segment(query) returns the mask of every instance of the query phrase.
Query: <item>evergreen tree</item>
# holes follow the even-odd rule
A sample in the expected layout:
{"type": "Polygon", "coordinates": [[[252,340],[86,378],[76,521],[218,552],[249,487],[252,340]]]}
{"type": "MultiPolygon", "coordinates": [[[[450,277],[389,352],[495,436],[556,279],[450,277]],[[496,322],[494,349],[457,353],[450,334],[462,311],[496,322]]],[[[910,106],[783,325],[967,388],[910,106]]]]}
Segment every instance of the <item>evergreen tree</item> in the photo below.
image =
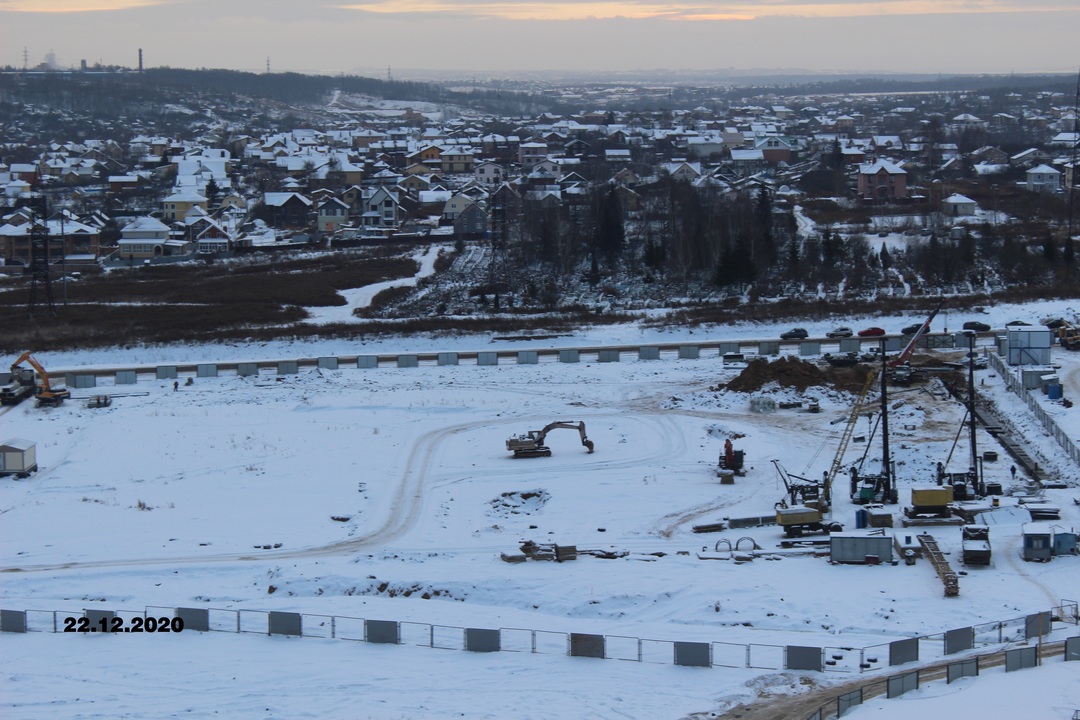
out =
{"type": "Polygon", "coordinates": [[[883,242],[878,256],[882,270],[886,271],[890,269],[892,265],[891,257],[888,251],[886,244],[883,242]]]}
{"type": "Polygon", "coordinates": [[[1067,237],[1064,242],[1062,252],[1062,260],[1067,267],[1071,267],[1075,261],[1075,256],[1074,241],[1072,237],[1067,237]]]}
{"type": "Polygon", "coordinates": [[[1043,246],[1043,256],[1048,264],[1054,264],[1057,258],[1057,245],[1052,235],[1048,234],[1044,237],[1043,246]]]}

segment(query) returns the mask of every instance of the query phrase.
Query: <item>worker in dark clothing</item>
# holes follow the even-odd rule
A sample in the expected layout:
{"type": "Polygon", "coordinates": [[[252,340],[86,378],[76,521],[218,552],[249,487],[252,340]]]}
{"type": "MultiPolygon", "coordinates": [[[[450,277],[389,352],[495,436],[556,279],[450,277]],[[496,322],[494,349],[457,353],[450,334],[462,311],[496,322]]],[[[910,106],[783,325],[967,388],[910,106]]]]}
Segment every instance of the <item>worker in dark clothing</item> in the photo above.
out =
{"type": "Polygon", "coordinates": [[[174,391],[178,391],[179,385],[178,381],[174,381],[173,387],[174,391]]]}
{"type": "Polygon", "coordinates": [[[1010,469],[1012,480],[1015,481],[1017,473],[1017,469],[1015,465],[1012,465],[1010,469]]]}

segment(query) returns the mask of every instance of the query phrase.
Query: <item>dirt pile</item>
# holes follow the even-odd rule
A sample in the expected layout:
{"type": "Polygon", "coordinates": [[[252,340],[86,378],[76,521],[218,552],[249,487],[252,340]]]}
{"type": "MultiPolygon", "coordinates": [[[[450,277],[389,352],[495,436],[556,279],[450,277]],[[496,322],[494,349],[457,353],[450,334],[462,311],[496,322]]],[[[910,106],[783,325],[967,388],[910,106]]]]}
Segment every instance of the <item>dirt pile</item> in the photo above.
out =
{"type": "Polygon", "coordinates": [[[724,387],[729,390],[741,392],[756,392],[773,381],[782,386],[804,391],[812,387],[826,386],[838,390],[850,392],[860,392],[865,382],[868,366],[859,366],[844,368],[827,367],[823,368],[797,358],[783,357],[770,362],[764,359],[752,360],[741,373],[724,387]]]}

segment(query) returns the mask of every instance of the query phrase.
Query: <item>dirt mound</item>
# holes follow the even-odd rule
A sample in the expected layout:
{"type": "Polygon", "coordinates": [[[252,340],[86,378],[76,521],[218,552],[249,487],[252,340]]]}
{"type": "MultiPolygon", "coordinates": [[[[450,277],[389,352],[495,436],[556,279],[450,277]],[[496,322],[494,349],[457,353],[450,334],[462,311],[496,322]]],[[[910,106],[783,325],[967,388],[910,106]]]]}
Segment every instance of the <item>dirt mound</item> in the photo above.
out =
{"type": "Polygon", "coordinates": [[[864,384],[868,367],[858,366],[845,368],[823,367],[796,358],[783,357],[771,362],[764,359],[752,360],[741,373],[724,387],[729,390],[741,392],[756,392],[769,383],[775,382],[784,387],[788,387],[803,391],[811,387],[826,386],[842,391],[860,392],[864,384]]]}

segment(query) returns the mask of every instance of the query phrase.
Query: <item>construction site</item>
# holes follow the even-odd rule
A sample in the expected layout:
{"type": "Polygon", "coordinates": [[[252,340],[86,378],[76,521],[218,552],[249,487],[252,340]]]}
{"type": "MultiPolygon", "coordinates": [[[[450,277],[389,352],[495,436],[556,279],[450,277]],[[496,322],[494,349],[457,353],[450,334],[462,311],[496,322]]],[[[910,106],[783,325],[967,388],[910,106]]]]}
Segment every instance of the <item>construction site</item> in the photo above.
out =
{"type": "MultiPolygon", "coordinates": [[[[505,651],[514,632],[532,633],[521,654],[496,653],[484,661],[483,699],[446,685],[474,676],[476,667],[432,650],[434,640],[377,653],[397,680],[372,690],[397,717],[420,714],[437,692],[444,710],[495,717],[513,702],[514,684],[498,683],[536,662],[555,684],[590,685],[575,704],[559,699],[525,717],[591,715],[645,717],[719,716],[772,695],[826,692],[831,684],[889,669],[876,646],[1068,606],[1075,597],[1080,470],[1008,387],[1024,373],[1007,358],[1030,348],[1000,347],[992,336],[949,336],[949,347],[933,348],[917,334],[898,343],[868,341],[853,363],[830,363],[825,356],[692,354],[685,350],[647,360],[591,343],[578,361],[481,364],[401,361],[410,355],[378,351],[373,365],[328,346],[297,361],[220,357],[215,364],[100,358],[85,370],[60,357],[18,359],[8,382],[32,389],[23,402],[4,407],[4,457],[23,468],[32,449],[35,469],[0,483],[4,530],[0,602],[5,609],[84,613],[86,608],[201,607],[241,613],[271,611],[395,620],[404,639],[411,625],[500,628],[505,651]],[[602,636],[601,657],[639,661],[596,664],[545,655],[545,637],[602,636]],[[709,681],[675,667],[656,643],[707,642],[709,681]],[[822,672],[796,673],[770,648],[827,647],[822,672]],[[447,681],[408,691],[409,667],[426,677],[446,673],[447,681]],[[47,385],[54,392],[68,392],[60,402],[30,402],[47,385]],[[643,697],[639,688],[659,671],[664,685],[643,697]],[[623,711],[616,697],[634,697],[633,711],[623,711]]],[[[11,662],[50,662],[79,686],[98,677],[75,642],[42,647],[31,632],[11,662]]],[[[1065,391],[1080,374],[1080,357],[1055,342],[1046,354],[1065,391]]],[[[1059,401],[1045,405],[1068,428],[1068,410],[1059,401]]],[[[264,681],[287,687],[295,680],[268,671],[264,681]]],[[[102,646],[113,669],[126,662],[102,646]]]]}

